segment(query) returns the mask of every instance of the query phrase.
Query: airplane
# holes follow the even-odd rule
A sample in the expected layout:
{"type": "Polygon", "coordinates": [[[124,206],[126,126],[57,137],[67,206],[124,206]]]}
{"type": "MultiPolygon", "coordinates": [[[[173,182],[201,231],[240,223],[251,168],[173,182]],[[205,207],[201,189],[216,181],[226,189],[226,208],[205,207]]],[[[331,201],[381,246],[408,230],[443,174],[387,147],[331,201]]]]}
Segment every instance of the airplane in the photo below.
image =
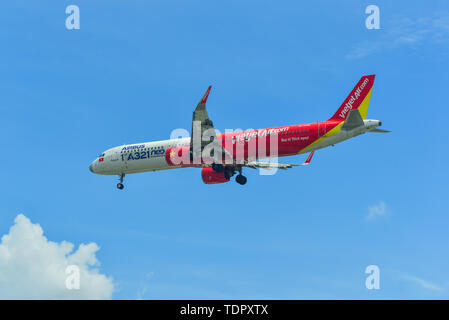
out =
{"type": "Polygon", "coordinates": [[[309,164],[315,151],[339,143],[367,132],[373,132],[382,133],[390,131],[377,128],[383,124],[380,120],[366,119],[374,81],[376,75],[364,75],[358,82],[334,114],[327,121],[234,132],[217,133],[207,113],[206,104],[211,89],[210,85],[193,112],[191,137],[189,137],[117,146],[103,152],[88,166],[91,172],[103,175],[119,175],[119,181],[116,187],[120,190],[124,188],[123,181],[126,174],[190,167],[201,168],[202,181],[206,184],[215,184],[228,182],[237,173],[235,180],[238,184],[243,185],[247,182],[247,178],[242,175],[242,168],[287,169],[297,166],[309,164]],[[271,161],[260,161],[260,159],[270,159],[307,153],[311,152],[303,164],[280,163],[271,161]]]}

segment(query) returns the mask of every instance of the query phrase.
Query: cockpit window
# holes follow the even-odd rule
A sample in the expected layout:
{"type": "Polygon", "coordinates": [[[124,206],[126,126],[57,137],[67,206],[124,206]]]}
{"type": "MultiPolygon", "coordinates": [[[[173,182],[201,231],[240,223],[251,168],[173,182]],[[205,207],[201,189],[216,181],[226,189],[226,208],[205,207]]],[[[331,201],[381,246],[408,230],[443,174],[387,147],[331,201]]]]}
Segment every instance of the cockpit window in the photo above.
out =
{"type": "Polygon", "coordinates": [[[105,155],[105,153],[103,153],[98,156],[100,157],[104,157],[105,155]]]}

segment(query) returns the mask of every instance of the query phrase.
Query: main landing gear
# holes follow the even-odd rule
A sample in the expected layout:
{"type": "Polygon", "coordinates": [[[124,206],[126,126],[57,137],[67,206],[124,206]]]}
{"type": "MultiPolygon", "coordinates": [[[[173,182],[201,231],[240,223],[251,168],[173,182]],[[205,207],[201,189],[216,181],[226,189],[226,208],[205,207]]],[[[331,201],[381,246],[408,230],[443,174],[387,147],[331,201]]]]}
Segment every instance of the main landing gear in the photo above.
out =
{"type": "Polygon", "coordinates": [[[241,185],[242,185],[246,184],[247,180],[247,178],[246,177],[242,175],[242,166],[238,166],[237,171],[238,169],[239,173],[236,177],[235,181],[241,185]]]}
{"type": "Polygon", "coordinates": [[[246,184],[247,180],[247,178],[246,177],[242,175],[242,166],[224,166],[221,164],[213,164],[212,167],[214,171],[218,173],[223,172],[226,179],[230,179],[235,173],[237,171],[240,173],[236,176],[235,181],[241,185],[242,185],[246,184]]]}
{"type": "Polygon", "coordinates": [[[240,174],[236,176],[235,181],[241,185],[242,185],[246,184],[247,180],[248,179],[244,176],[240,174]]]}
{"type": "Polygon", "coordinates": [[[121,174],[120,177],[120,181],[117,185],[117,188],[121,190],[124,188],[123,182],[125,175],[126,174],[121,174]]]}

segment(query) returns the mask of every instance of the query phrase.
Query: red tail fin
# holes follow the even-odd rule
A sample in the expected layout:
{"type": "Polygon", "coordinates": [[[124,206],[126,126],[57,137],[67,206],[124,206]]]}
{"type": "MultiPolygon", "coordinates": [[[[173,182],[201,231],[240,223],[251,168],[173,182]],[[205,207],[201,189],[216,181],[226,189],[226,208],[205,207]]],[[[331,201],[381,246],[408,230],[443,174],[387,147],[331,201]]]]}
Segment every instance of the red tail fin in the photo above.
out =
{"type": "Polygon", "coordinates": [[[337,120],[344,121],[350,110],[355,109],[359,109],[361,116],[365,120],[368,109],[369,102],[371,94],[371,90],[373,86],[375,75],[368,75],[362,77],[348,96],[337,111],[329,120],[337,120]]]}

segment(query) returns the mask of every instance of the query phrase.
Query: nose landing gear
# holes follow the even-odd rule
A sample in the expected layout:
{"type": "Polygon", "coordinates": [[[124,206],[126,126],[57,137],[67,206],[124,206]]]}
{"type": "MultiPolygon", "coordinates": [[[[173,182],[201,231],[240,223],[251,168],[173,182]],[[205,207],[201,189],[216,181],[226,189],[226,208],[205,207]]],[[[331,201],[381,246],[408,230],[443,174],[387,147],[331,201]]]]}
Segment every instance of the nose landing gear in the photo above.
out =
{"type": "Polygon", "coordinates": [[[123,182],[125,175],[126,174],[121,174],[120,177],[120,181],[117,185],[117,188],[121,190],[124,188],[123,182]]]}

